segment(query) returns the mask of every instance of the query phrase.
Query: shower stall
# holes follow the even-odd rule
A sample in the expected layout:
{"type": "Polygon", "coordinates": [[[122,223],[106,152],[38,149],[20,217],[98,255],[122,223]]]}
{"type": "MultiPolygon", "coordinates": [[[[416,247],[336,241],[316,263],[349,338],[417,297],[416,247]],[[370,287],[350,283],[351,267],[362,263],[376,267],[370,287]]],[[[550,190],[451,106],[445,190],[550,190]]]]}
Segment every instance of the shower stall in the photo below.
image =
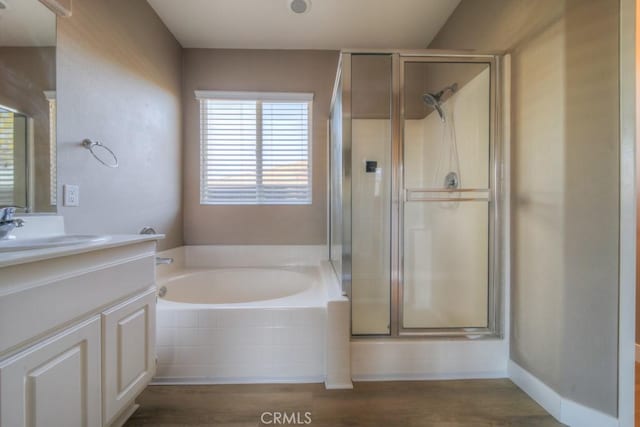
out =
{"type": "Polygon", "coordinates": [[[329,125],[330,153],[330,261],[351,303],[351,333],[356,337],[457,336],[463,338],[501,337],[501,306],[500,207],[501,203],[500,110],[500,55],[435,51],[342,51],[332,101],[329,125]]]}

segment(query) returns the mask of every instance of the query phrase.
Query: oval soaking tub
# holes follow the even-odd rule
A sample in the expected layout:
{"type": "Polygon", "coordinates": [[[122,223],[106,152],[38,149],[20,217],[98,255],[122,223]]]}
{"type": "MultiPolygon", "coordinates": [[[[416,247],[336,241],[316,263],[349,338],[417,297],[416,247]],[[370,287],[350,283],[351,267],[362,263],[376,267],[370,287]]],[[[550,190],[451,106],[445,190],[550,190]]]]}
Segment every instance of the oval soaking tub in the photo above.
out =
{"type": "Polygon", "coordinates": [[[307,273],[278,268],[221,268],[209,270],[189,272],[171,277],[163,282],[163,299],[170,301],[195,304],[233,304],[278,299],[301,293],[311,288],[314,284],[315,278],[307,273]]]}

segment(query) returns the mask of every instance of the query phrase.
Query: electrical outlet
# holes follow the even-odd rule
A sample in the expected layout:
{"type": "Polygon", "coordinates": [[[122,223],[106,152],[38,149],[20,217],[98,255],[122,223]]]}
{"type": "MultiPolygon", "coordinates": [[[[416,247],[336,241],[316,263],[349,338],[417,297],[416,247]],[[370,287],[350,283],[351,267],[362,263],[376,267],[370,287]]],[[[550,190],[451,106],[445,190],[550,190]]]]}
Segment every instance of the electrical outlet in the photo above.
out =
{"type": "Polygon", "coordinates": [[[79,186],[75,185],[65,184],[63,187],[63,197],[64,195],[63,205],[67,207],[75,207],[79,206],[79,186]]]}

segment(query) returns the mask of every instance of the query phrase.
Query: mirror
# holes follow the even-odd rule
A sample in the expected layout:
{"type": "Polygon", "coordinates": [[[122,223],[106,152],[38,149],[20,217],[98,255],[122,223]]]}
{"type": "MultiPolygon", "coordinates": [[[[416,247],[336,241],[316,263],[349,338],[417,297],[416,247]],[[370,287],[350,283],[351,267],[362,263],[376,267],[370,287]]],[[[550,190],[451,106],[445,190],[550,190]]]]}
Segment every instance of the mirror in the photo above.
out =
{"type": "Polygon", "coordinates": [[[0,206],[16,206],[21,213],[56,213],[56,74],[56,15],[37,0],[0,0],[0,206]]]}

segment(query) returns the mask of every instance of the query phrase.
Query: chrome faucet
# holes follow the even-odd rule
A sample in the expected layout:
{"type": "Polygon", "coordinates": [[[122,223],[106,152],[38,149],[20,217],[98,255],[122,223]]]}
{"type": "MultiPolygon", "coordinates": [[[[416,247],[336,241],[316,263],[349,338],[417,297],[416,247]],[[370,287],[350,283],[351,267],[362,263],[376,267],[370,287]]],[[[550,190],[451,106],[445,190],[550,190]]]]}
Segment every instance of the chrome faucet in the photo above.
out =
{"type": "Polygon", "coordinates": [[[19,228],[24,225],[24,221],[18,218],[14,218],[14,216],[16,209],[15,207],[2,207],[0,210],[0,240],[8,238],[11,231],[15,228],[19,228]]]}
{"type": "Polygon", "coordinates": [[[173,263],[174,261],[174,259],[169,257],[156,257],[155,260],[155,264],[158,265],[168,265],[173,263]]]}
{"type": "Polygon", "coordinates": [[[157,234],[154,228],[153,227],[145,226],[140,230],[139,234],[144,235],[150,235],[157,234]]]}

